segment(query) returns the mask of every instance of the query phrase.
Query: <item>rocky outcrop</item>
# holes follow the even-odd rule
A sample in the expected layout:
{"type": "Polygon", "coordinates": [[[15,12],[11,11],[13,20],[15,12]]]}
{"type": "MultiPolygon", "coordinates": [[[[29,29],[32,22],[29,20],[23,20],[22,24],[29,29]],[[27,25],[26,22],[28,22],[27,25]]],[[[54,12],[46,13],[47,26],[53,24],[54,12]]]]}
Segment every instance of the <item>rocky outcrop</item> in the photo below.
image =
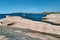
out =
{"type": "Polygon", "coordinates": [[[26,19],[23,18],[18,16],[6,16],[6,18],[0,20],[0,27],[1,25],[0,30],[0,40],[60,40],[60,26],[53,25],[48,23],[43,22],[39,22],[26,19]]]}
{"type": "Polygon", "coordinates": [[[2,26],[14,27],[21,28],[29,29],[41,32],[49,33],[53,34],[57,34],[60,35],[60,26],[52,25],[47,23],[34,21],[22,18],[18,16],[5,16],[7,17],[2,20],[0,20],[1,23],[0,24],[2,26]]]}
{"type": "Polygon", "coordinates": [[[56,24],[60,24],[60,14],[49,14],[51,15],[47,15],[46,17],[42,17],[46,19],[42,21],[50,22],[56,24]]]}
{"type": "Polygon", "coordinates": [[[0,40],[60,40],[60,36],[58,35],[51,34],[47,33],[48,34],[44,33],[35,31],[27,29],[21,28],[8,27],[7,26],[5,27],[0,26],[0,40]]]}

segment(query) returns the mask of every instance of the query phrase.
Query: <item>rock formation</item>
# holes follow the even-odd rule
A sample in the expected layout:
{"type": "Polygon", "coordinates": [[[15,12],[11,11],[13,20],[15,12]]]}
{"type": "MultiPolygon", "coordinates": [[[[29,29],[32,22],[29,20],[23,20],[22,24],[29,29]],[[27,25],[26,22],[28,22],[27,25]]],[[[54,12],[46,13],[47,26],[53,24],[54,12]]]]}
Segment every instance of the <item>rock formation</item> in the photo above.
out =
{"type": "Polygon", "coordinates": [[[47,15],[46,17],[42,17],[47,19],[44,20],[42,21],[51,22],[55,24],[60,24],[60,14],[51,14],[49,15],[47,15]]]}
{"type": "MultiPolygon", "coordinates": [[[[50,24],[47,23],[34,21],[22,18],[23,17],[15,16],[6,16],[6,18],[0,20],[0,25],[3,26],[14,27],[21,28],[30,29],[36,31],[43,32],[47,33],[56,34],[60,35],[60,26],[58,26],[50,24]]],[[[52,18],[53,18],[53,17],[52,16],[52,18]]]]}

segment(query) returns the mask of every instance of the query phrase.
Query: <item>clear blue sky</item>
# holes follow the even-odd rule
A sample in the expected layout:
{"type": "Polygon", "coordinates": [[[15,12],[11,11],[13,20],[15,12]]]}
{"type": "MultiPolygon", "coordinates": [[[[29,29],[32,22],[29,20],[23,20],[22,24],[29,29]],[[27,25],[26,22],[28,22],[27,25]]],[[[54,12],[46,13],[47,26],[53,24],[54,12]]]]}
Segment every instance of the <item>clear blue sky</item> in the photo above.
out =
{"type": "Polygon", "coordinates": [[[7,13],[20,12],[25,12],[34,13],[37,12],[35,13],[42,12],[60,12],[60,0],[0,0],[0,13],[7,13]]]}

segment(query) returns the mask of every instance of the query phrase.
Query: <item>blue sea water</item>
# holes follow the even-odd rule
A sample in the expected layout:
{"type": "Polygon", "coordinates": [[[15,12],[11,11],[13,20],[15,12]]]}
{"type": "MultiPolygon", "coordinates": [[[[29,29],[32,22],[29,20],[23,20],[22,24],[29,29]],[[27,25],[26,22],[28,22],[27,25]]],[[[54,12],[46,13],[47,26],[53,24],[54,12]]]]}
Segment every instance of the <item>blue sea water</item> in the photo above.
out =
{"type": "Polygon", "coordinates": [[[14,16],[18,16],[28,19],[36,21],[42,21],[43,18],[41,17],[44,17],[48,14],[41,14],[43,13],[40,14],[36,13],[38,14],[28,13],[11,13],[13,14],[0,14],[0,19],[7,17],[5,16],[7,15],[14,16]]]}

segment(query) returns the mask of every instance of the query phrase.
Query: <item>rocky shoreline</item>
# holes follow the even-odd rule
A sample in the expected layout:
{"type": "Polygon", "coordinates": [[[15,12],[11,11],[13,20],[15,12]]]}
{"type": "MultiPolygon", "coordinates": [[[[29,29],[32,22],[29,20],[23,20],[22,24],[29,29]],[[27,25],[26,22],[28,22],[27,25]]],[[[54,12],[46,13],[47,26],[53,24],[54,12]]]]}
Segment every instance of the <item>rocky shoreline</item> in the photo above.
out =
{"type": "MultiPolygon", "coordinates": [[[[0,35],[2,35],[2,38],[0,37],[1,40],[56,40],[60,40],[60,26],[56,25],[54,25],[44,22],[40,22],[34,21],[27,19],[21,18],[23,17],[15,16],[6,16],[6,18],[0,20],[0,27],[1,25],[0,30],[0,35]],[[5,36],[8,35],[8,37],[5,36]],[[6,39],[2,39],[5,38],[6,37],[6,39]],[[11,39],[10,38],[11,35],[11,39]],[[21,32],[21,30],[22,30],[22,31],[21,32]],[[25,37],[25,35],[26,35],[26,36],[25,37]],[[18,36],[18,37],[17,38],[17,36],[18,36]],[[56,36],[58,37],[55,37],[56,36]],[[21,39],[21,37],[22,37],[22,38],[21,39]],[[31,38],[32,39],[30,39],[30,38],[31,38]]],[[[46,17],[43,17],[47,19],[43,20],[44,21],[52,22],[53,23],[60,24],[60,20],[58,19],[60,19],[60,15],[58,14],[51,14],[46,17]]]]}

